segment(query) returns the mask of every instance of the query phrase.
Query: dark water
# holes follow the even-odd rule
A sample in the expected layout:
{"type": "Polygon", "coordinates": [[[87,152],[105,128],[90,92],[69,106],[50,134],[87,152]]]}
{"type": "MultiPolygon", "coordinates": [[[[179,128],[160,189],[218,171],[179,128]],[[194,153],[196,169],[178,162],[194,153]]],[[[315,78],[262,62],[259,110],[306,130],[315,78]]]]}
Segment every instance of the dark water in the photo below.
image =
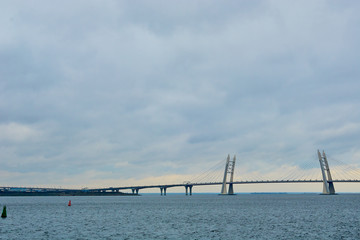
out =
{"type": "Polygon", "coordinates": [[[0,197],[1,210],[6,203],[8,217],[0,220],[0,239],[360,239],[360,195],[347,195],[325,196],[310,194],[273,194],[259,195],[250,195],[223,196],[213,195],[202,195],[186,196],[180,195],[156,196],[158,195],[110,197],[0,197]],[[71,198],[72,206],[68,208],[67,203],[71,198]]]}

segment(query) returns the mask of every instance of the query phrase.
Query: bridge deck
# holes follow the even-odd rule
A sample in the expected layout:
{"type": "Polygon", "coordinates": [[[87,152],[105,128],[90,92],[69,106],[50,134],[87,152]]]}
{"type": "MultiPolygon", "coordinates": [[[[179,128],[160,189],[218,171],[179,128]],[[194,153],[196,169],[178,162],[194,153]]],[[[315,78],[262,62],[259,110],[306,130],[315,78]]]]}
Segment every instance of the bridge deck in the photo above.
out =
{"type": "MultiPolygon", "coordinates": [[[[93,189],[89,189],[89,191],[101,191],[116,190],[137,189],[158,188],[165,188],[178,187],[195,186],[199,186],[220,185],[223,183],[221,182],[209,182],[205,183],[191,183],[175,184],[153,185],[143,185],[133,186],[119,187],[101,188],[93,189]]],[[[321,180],[263,180],[261,181],[243,181],[227,182],[227,184],[256,184],[267,183],[265,184],[274,183],[317,183],[324,182],[321,180]]],[[[331,182],[360,182],[360,180],[334,180],[331,182]]]]}
{"type": "MultiPolygon", "coordinates": [[[[73,189],[51,188],[27,187],[0,187],[0,191],[40,191],[44,192],[51,191],[83,191],[89,192],[110,191],[127,190],[155,188],[163,188],[181,187],[198,186],[202,186],[221,185],[223,182],[206,182],[202,183],[187,183],[175,184],[153,185],[139,185],[135,186],[113,187],[104,188],[86,189],[73,189]]],[[[260,181],[241,181],[227,182],[227,184],[260,184],[281,183],[317,183],[324,182],[321,180],[262,180],[260,181]]],[[[346,183],[352,183],[350,182],[356,183],[360,182],[360,180],[334,180],[331,182],[346,183]]]]}

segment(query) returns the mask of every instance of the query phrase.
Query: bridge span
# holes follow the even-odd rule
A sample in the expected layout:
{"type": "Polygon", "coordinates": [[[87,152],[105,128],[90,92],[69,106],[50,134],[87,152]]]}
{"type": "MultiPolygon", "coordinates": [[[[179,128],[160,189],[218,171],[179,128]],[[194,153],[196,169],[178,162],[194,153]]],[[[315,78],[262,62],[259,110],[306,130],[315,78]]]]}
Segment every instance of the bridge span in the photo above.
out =
{"type": "MultiPolygon", "coordinates": [[[[223,185],[223,182],[205,182],[203,183],[197,183],[175,184],[153,185],[136,186],[116,187],[90,189],[87,191],[98,192],[116,192],[122,190],[132,190],[133,194],[139,194],[139,191],[143,189],[156,188],[160,189],[160,195],[166,195],[167,189],[177,187],[185,187],[185,195],[192,195],[192,188],[195,186],[204,186],[219,185],[223,185]]],[[[246,181],[226,182],[227,185],[235,184],[233,185],[242,184],[263,184],[286,183],[322,183],[324,180],[264,180],[259,181],[246,181]]],[[[334,180],[331,182],[354,183],[359,183],[360,180],[354,180],[348,179],[350,180],[334,180]]]]}
{"type": "Polygon", "coordinates": [[[244,181],[234,181],[234,172],[236,160],[236,155],[231,159],[229,155],[228,156],[225,163],[225,168],[223,177],[223,181],[211,182],[187,182],[179,184],[148,185],[143,186],[139,186],[117,187],[93,189],[88,191],[95,191],[105,192],[110,191],[131,190],[133,194],[139,194],[139,190],[144,189],[152,188],[156,188],[160,189],[160,195],[166,195],[167,188],[180,187],[185,187],[185,195],[192,195],[192,190],[194,186],[222,185],[220,195],[233,195],[234,193],[233,185],[240,184],[264,184],[287,183],[323,183],[323,190],[322,194],[330,195],[335,194],[335,190],[334,183],[338,182],[347,183],[353,183],[360,182],[360,179],[333,179],[331,174],[330,169],[328,162],[327,157],[323,150],[322,155],[318,149],[317,153],[320,166],[320,170],[322,179],[300,179],[278,180],[266,180],[244,181]]]}
{"type": "Polygon", "coordinates": [[[323,183],[323,190],[322,194],[330,195],[335,194],[335,190],[334,183],[360,183],[360,177],[356,179],[345,178],[341,179],[334,179],[333,180],[325,151],[321,154],[318,149],[317,153],[320,165],[320,170],[322,179],[297,179],[275,180],[254,180],[234,181],[234,172],[236,160],[236,155],[231,160],[228,154],[225,164],[225,168],[222,181],[212,181],[196,182],[198,181],[191,182],[189,181],[177,184],[140,185],[127,186],[121,187],[95,188],[91,189],[72,189],[50,188],[17,187],[0,187],[0,193],[13,191],[34,192],[70,193],[75,194],[88,194],[99,195],[108,193],[121,194],[128,194],[126,193],[122,193],[121,190],[131,190],[132,195],[139,195],[139,191],[143,189],[158,188],[161,195],[166,195],[167,189],[177,187],[185,187],[185,195],[192,195],[194,186],[202,186],[221,185],[221,195],[234,195],[234,185],[247,184],[265,184],[288,183],[323,183]]]}

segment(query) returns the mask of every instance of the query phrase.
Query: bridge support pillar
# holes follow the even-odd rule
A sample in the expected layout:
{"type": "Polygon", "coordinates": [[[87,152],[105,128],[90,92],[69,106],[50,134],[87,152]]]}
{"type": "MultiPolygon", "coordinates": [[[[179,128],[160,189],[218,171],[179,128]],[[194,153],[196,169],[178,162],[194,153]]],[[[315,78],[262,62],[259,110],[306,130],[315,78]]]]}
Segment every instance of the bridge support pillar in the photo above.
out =
{"type": "Polygon", "coordinates": [[[229,163],[230,159],[230,155],[228,155],[226,162],[225,168],[223,181],[222,186],[221,193],[219,194],[225,195],[223,194],[227,194],[226,186],[227,176],[229,163]]]}
{"type": "Polygon", "coordinates": [[[230,183],[229,186],[228,195],[234,195],[233,184],[234,183],[230,183]]]}
{"type": "Polygon", "coordinates": [[[137,188],[132,188],[131,191],[132,189],[132,194],[134,194],[138,195],[139,191],[139,189],[137,188]]]}
{"type": "Polygon", "coordinates": [[[319,150],[318,151],[318,156],[323,179],[323,192],[322,194],[328,195],[332,195],[336,194],[329,166],[324,150],[321,156],[321,154],[319,150]]]}
{"type": "Polygon", "coordinates": [[[165,187],[160,187],[161,195],[162,197],[162,195],[166,196],[166,192],[167,188],[165,187]]]}
{"type": "Polygon", "coordinates": [[[229,162],[229,171],[228,171],[230,174],[230,182],[229,186],[228,195],[234,195],[233,183],[233,179],[235,166],[236,159],[236,155],[234,155],[233,160],[229,162]]]}
{"type": "Polygon", "coordinates": [[[226,195],[226,194],[230,195],[234,195],[233,184],[234,169],[235,169],[236,156],[234,154],[233,160],[230,160],[230,155],[228,155],[226,161],[226,162],[222,187],[220,195],[226,195]],[[226,187],[227,181],[227,175],[230,174],[230,181],[229,186],[229,190],[228,193],[226,187]]]}
{"type": "Polygon", "coordinates": [[[193,185],[185,185],[185,193],[186,195],[190,195],[191,197],[192,193],[192,189],[193,185]]]}

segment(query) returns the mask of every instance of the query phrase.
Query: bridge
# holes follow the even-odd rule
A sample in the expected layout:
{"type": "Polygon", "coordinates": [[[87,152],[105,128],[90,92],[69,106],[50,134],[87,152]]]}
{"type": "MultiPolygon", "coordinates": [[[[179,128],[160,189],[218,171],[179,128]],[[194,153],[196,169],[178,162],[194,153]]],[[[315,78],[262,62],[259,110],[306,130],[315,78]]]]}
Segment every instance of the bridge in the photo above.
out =
{"type": "Polygon", "coordinates": [[[81,193],[97,194],[106,193],[121,193],[121,190],[128,190],[132,191],[132,195],[139,195],[139,190],[146,189],[155,188],[159,189],[161,195],[166,195],[167,189],[177,187],[185,187],[185,195],[192,195],[194,187],[217,185],[221,186],[220,195],[234,195],[234,185],[245,184],[260,184],[293,183],[322,183],[323,189],[321,194],[332,195],[336,194],[334,183],[360,183],[360,169],[347,165],[341,162],[338,165],[340,169],[336,169],[337,176],[342,177],[334,180],[329,166],[328,159],[324,151],[321,154],[318,149],[317,156],[319,161],[320,171],[316,171],[322,175],[316,174],[314,179],[309,175],[309,171],[304,171],[308,174],[301,175],[299,169],[295,169],[291,172],[287,172],[285,177],[278,179],[268,179],[238,180],[234,179],[235,173],[236,155],[232,158],[228,155],[225,162],[225,170],[223,167],[223,161],[196,177],[191,181],[186,181],[182,183],[174,184],[142,185],[135,186],[114,187],[90,189],[68,189],[46,188],[12,187],[0,187],[0,192],[18,191],[29,192],[64,192],[80,194],[81,193]],[[219,176],[218,166],[222,166],[223,170],[221,175],[222,179],[221,181],[211,181],[208,179],[216,179],[215,175],[219,176]]]}

